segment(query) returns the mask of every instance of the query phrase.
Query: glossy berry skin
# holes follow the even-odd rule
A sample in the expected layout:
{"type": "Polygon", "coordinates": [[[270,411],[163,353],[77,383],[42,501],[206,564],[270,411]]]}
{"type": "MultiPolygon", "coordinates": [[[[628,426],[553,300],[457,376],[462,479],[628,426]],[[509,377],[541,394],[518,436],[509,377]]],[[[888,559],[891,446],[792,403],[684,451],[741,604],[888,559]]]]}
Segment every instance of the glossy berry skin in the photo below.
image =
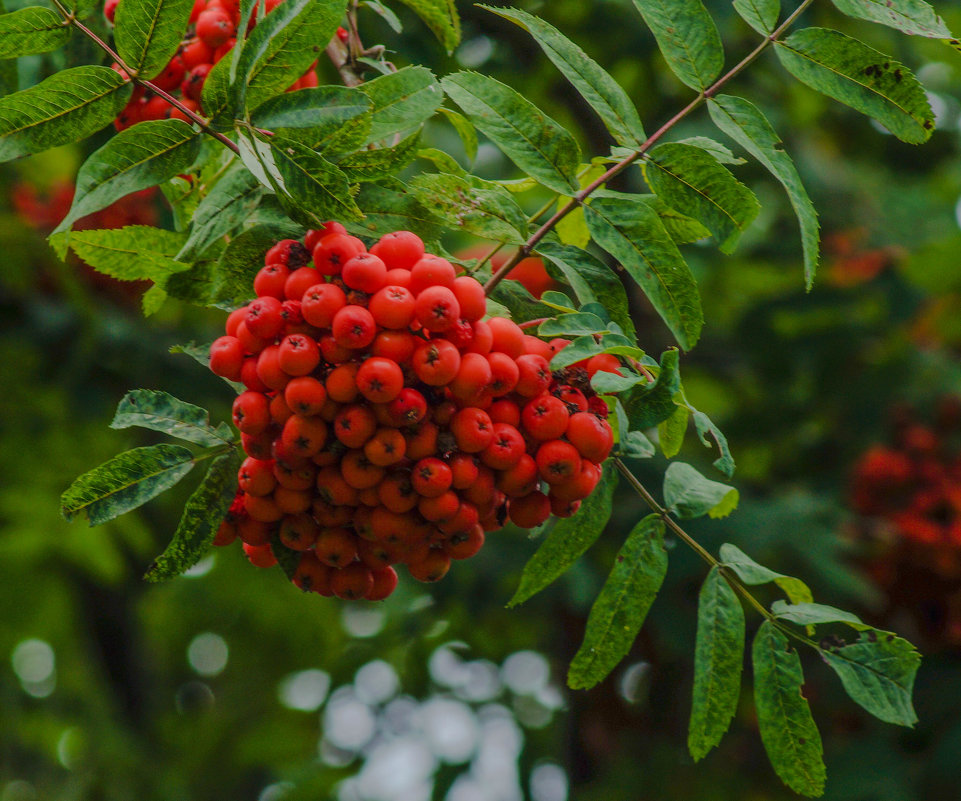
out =
{"type": "Polygon", "coordinates": [[[209,365],[212,372],[229,380],[240,381],[244,355],[244,348],[240,341],[234,336],[225,336],[217,339],[211,344],[209,365]]]}
{"type": "Polygon", "coordinates": [[[566,432],[567,438],[584,458],[599,463],[605,460],[613,447],[613,435],[611,427],[607,422],[588,412],[579,412],[571,416],[566,432]]]}
{"type": "Polygon", "coordinates": [[[196,24],[197,35],[208,47],[217,48],[224,44],[236,34],[236,24],[228,12],[221,8],[208,8],[199,14],[196,24]]]}
{"type": "Polygon", "coordinates": [[[364,361],[357,372],[356,381],[358,389],[365,398],[374,403],[388,403],[396,398],[403,388],[403,374],[399,366],[393,360],[377,357],[373,357],[364,361]]]}
{"type": "Polygon", "coordinates": [[[424,255],[424,244],[418,236],[408,231],[397,231],[386,234],[376,243],[371,247],[370,252],[381,259],[390,270],[399,269],[410,270],[424,255]]]}

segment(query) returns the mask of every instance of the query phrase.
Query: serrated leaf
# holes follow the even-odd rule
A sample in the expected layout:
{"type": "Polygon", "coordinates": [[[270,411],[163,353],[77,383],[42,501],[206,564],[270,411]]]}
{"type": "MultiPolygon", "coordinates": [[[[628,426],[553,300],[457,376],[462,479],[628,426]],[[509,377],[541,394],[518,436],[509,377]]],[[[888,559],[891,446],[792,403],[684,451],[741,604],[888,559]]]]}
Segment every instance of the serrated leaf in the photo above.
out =
{"type": "Polygon", "coordinates": [[[356,198],[358,204],[364,210],[365,218],[361,221],[354,223],[345,223],[349,230],[362,236],[377,237],[392,231],[407,230],[414,232],[426,242],[438,241],[444,230],[438,225],[429,209],[425,207],[417,196],[399,181],[392,180],[384,183],[373,183],[363,184],[356,198]]]}
{"type": "Polygon", "coordinates": [[[541,591],[569,569],[573,564],[599,537],[606,525],[611,513],[614,493],[618,480],[618,473],[610,462],[605,462],[601,479],[594,491],[583,501],[580,509],[571,517],[557,520],[538,549],[524,567],[518,588],[509,602],[508,607],[516,606],[541,591]]]}
{"type": "Polygon", "coordinates": [[[545,259],[548,272],[553,273],[552,266],[559,274],[552,277],[562,277],[570,284],[581,303],[599,302],[606,308],[612,320],[620,325],[626,336],[634,337],[635,331],[630,312],[627,294],[622,283],[615,273],[601,261],[586,251],[573,246],[547,242],[538,245],[537,254],[545,259]]]}
{"type": "Polygon", "coordinates": [[[637,431],[628,431],[626,435],[622,435],[618,449],[621,456],[628,458],[638,459],[651,458],[656,455],[656,449],[654,445],[643,432],[637,431]]]}
{"type": "Polygon", "coordinates": [[[465,178],[450,174],[420,174],[410,181],[410,189],[431,212],[435,219],[450,230],[458,230],[498,242],[514,244],[522,244],[526,239],[527,225],[526,215],[507,191],[493,184],[486,188],[478,188],[465,178]]]}
{"type": "Polygon", "coordinates": [[[155,582],[173,578],[196,564],[208,550],[220,524],[230,507],[237,489],[237,475],[241,459],[238,449],[232,449],[228,452],[215,458],[201,483],[188,499],[174,536],[161,555],[156,558],[144,577],[148,581],[155,582]]]}
{"type": "Polygon", "coordinates": [[[557,337],[570,335],[577,336],[607,333],[607,326],[605,321],[593,313],[574,312],[560,315],[554,318],[547,320],[539,326],[538,333],[539,337],[557,337]]]}
{"type": "Polygon", "coordinates": [[[124,81],[118,73],[108,67],[94,66],[82,66],[61,71],[28,89],[0,98],[0,161],[6,161],[81,140],[111,123],[130,98],[132,86],[124,81]]]}
{"type": "Polygon", "coordinates": [[[723,46],[716,25],[700,0],[634,0],[634,4],[655,36],[660,50],[668,65],[677,77],[689,87],[699,91],[708,88],[720,72],[724,64],[723,46]]]}
{"type": "Polygon", "coordinates": [[[747,163],[746,159],[735,156],[731,150],[724,145],[711,138],[703,136],[692,136],[678,141],[678,143],[697,147],[707,152],[717,161],[722,164],[739,165],[747,163]]]}
{"type": "Polygon", "coordinates": [[[208,74],[204,82],[201,94],[201,107],[209,118],[214,126],[233,126],[233,114],[228,113],[231,97],[230,91],[231,81],[231,58],[223,58],[215,64],[208,74]]]}
{"type": "Polygon", "coordinates": [[[184,235],[148,226],[127,226],[119,229],[88,230],[71,232],[69,244],[71,249],[83,260],[99,271],[114,278],[125,281],[146,280],[161,282],[169,276],[190,269],[190,265],[176,260],[173,256],[183,244],[184,235]]]}
{"type": "Polygon", "coordinates": [[[777,23],[780,13],[780,0],[733,0],[733,6],[739,15],[756,31],[762,35],[767,36],[773,32],[777,23]]]}
{"type": "Polygon", "coordinates": [[[344,13],[344,0],[285,0],[260,20],[247,38],[237,59],[236,79],[231,90],[231,97],[236,110],[257,108],[261,103],[284,90],[310,67],[334,33],[344,13]]]}
{"type": "Polygon", "coordinates": [[[460,19],[453,0],[399,0],[405,5],[416,13],[433,33],[450,54],[460,44],[461,34],[460,19]]]}
{"type": "Polygon", "coordinates": [[[588,689],[604,679],[629,651],[659,590],[667,571],[668,556],[663,544],[664,524],[657,515],[648,515],[634,527],[618,554],[613,568],[590,612],[583,642],[572,660],[568,673],[568,685],[573,689],[588,689]]]}
{"type": "Polygon", "coordinates": [[[366,139],[369,132],[373,106],[370,98],[358,89],[336,86],[320,86],[277,95],[258,106],[251,114],[251,125],[262,130],[268,130],[299,141],[315,150],[336,149],[337,141],[347,136],[359,147],[366,139]]]}
{"type": "Polygon", "coordinates": [[[934,116],[922,86],[907,68],[865,44],[837,31],[817,28],[807,28],[796,32],[785,40],[775,42],[777,55],[785,69],[804,84],[875,119],[905,143],[917,144],[927,141],[934,128],[934,116]]]}
{"type": "Polygon", "coordinates": [[[69,521],[82,514],[92,526],[105,522],[142,505],[178,482],[194,465],[192,452],[181,446],[164,444],[134,449],[124,452],[77,478],[61,497],[61,513],[69,521]]]}
{"type": "Polygon", "coordinates": [[[441,88],[431,70],[421,66],[409,66],[391,74],[378,77],[359,86],[358,90],[364,93],[371,101],[373,114],[370,131],[366,143],[376,142],[398,133],[405,133],[420,126],[435,113],[444,96],[441,88]]]}
{"type": "Polygon", "coordinates": [[[207,410],[180,400],[163,391],[140,389],[129,391],[120,402],[110,427],[116,429],[138,426],[157,431],[208,447],[233,444],[234,438],[229,428],[224,425],[214,428],[210,424],[207,410]]]}
{"type": "Polygon", "coordinates": [[[250,140],[255,147],[257,157],[276,189],[278,198],[287,213],[299,221],[318,228],[327,220],[334,219],[343,221],[360,219],[362,215],[351,194],[347,178],[341,169],[304,145],[294,140],[275,135],[262,141],[250,140]]]}
{"type": "Polygon", "coordinates": [[[758,214],[760,207],[755,195],[709,153],[699,147],[678,143],[668,143],[653,148],[644,164],[645,178],[653,191],[670,207],[701,222],[714,236],[723,253],[733,252],[742,233],[758,214]]]}
{"type": "Polygon", "coordinates": [[[516,91],[502,83],[479,73],[464,71],[445,77],[442,81],[443,89],[481,131],[520,169],[546,187],[562,194],[572,194],[578,187],[576,174],[580,160],[579,147],[570,133],[516,91]]]}
{"type": "Polygon", "coordinates": [[[598,115],[617,142],[625,146],[636,146],[642,144],[646,137],[640,118],[634,105],[625,92],[612,77],[581,49],[550,24],[524,11],[513,8],[499,8],[481,5],[484,9],[510,20],[529,32],[558,70],[566,77],[598,115]]]}
{"type": "Polygon", "coordinates": [[[257,207],[264,194],[264,188],[240,161],[230,167],[201,201],[194,212],[188,236],[176,258],[190,261],[197,257],[216,241],[240,228],[257,207]]]}
{"type": "Polygon", "coordinates": [[[837,622],[843,622],[858,630],[865,630],[871,628],[863,623],[857,615],[827,605],[814,603],[787,603],[782,600],[776,600],[771,607],[772,613],[780,619],[789,621],[801,626],[806,626],[837,622]]]}
{"type": "Polygon", "coordinates": [[[840,645],[830,645],[819,649],[822,657],[837,673],[848,695],[871,714],[885,722],[905,726],[912,726],[918,721],[912,702],[913,684],[921,659],[920,655],[911,643],[889,632],[869,628],[860,634],[857,642],[840,645]]]}
{"type": "MultiPolygon", "coordinates": [[[[553,229],[561,243],[575,246],[582,249],[586,248],[592,239],[586,221],[583,206],[579,205],[558,221],[553,229]]],[[[579,188],[584,189],[604,174],[605,168],[603,164],[594,164],[580,170],[578,176],[579,188]]],[[[558,211],[567,206],[569,199],[564,196],[559,196],[556,205],[558,211]]]]}
{"type": "Polygon", "coordinates": [[[953,35],[931,5],[923,0],[832,0],[833,4],[841,11],[849,16],[881,24],[898,30],[906,34],[938,39],[953,39],[953,35]]]}
{"type": "Polygon", "coordinates": [[[597,244],[618,260],[640,287],[684,350],[693,347],[699,337],[703,321],[700,299],[695,281],[689,268],[655,212],[644,204],[617,198],[596,198],[585,210],[588,225],[597,244]]]}
{"type": "Polygon", "coordinates": [[[718,95],[708,101],[709,114],[717,127],[739,144],[768,169],[783,186],[794,209],[800,225],[805,268],[805,280],[808,290],[812,286],[819,258],[819,226],[817,213],[803,185],[791,158],[784,150],[783,143],[761,111],[750,102],[740,97],[718,95]]]}
{"type": "MultiPolygon", "coordinates": [[[[510,319],[520,323],[531,320],[544,318],[552,313],[557,307],[546,302],[543,297],[539,300],[534,298],[528,290],[520,282],[512,280],[506,280],[499,283],[490,294],[488,300],[500,305],[508,311],[510,319]]],[[[500,313],[496,310],[492,312],[489,307],[489,313],[500,313]]]]}
{"type": "Polygon", "coordinates": [[[337,160],[337,167],[344,171],[349,182],[366,182],[379,180],[396,174],[413,161],[417,154],[417,148],[420,138],[420,130],[393,146],[373,149],[358,150],[337,160]]]}
{"type": "Polygon", "coordinates": [[[461,140],[468,162],[473,162],[477,154],[478,144],[477,135],[473,125],[466,117],[459,113],[441,106],[437,110],[451,123],[461,140]]]}
{"type": "Polygon", "coordinates": [[[60,14],[48,8],[36,6],[29,6],[0,16],[0,59],[17,58],[23,56],[44,53],[60,48],[69,41],[71,34],[70,26],[60,14]]]}
{"type": "Polygon", "coordinates": [[[664,480],[664,493],[665,503],[671,512],[683,519],[693,519],[706,514],[712,518],[722,518],[731,513],[738,505],[739,495],[737,488],[707,479],[693,467],[681,462],[672,462],[666,470],[664,480]]]}
{"type": "Polygon", "coordinates": [[[800,659],[786,637],[767,619],[762,624],[753,641],[752,658],[754,669],[754,695],[761,738],[775,772],[790,789],[804,796],[813,797],[822,795],[826,776],[821,739],[808,704],[801,691],[804,680],[800,659]]]}
{"type": "Polygon", "coordinates": [[[688,731],[688,749],[696,763],[719,743],[736,713],[739,696],[745,641],[745,619],[742,606],[735,592],[715,565],[710,571],[701,588],[699,596],[691,713],[688,731]]]}
{"type": "Polygon", "coordinates": [[[79,170],[73,202],[67,215],[55,231],[67,230],[77,219],[105,208],[128,194],[157,185],[188,170],[200,153],[200,134],[183,121],[171,119],[141,122],[116,134],[103,146],[88,157],[79,170]]]}
{"type": "Polygon", "coordinates": [[[734,545],[729,543],[721,544],[719,555],[723,566],[732,570],[746,585],[759,585],[773,582],[781,589],[794,604],[810,603],[812,599],[811,591],[803,581],[774,571],[759,564],[734,545]]]}
{"type": "Polygon", "coordinates": [[[141,309],[144,317],[148,317],[156,313],[163,305],[168,298],[168,294],[161,286],[154,284],[144,294],[141,299],[141,309]]]}
{"type": "Polygon", "coordinates": [[[660,366],[655,382],[648,387],[636,388],[626,401],[625,406],[632,429],[645,429],[657,425],[671,416],[677,406],[674,399],[680,388],[680,378],[678,370],[679,352],[674,348],[661,353],[660,366]]]}
{"type": "Polygon", "coordinates": [[[124,0],[116,7],[114,36],[117,51],[123,61],[141,78],[148,80],[153,78],[163,70],[177,51],[187,30],[189,20],[194,4],[193,0],[124,0]]]}

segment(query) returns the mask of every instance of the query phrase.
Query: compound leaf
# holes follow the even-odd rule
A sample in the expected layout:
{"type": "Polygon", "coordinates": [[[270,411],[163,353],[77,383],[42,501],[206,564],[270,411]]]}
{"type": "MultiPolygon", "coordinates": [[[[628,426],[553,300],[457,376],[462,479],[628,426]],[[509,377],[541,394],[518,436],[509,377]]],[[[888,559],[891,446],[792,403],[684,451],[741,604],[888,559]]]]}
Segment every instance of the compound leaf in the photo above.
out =
{"type": "Polygon", "coordinates": [[[110,427],[117,429],[139,426],[171,435],[207,447],[220,446],[234,443],[230,429],[223,425],[217,428],[210,425],[208,411],[202,408],[185,402],[163,391],[140,389],[128,392],[120,402],[110,427]]]}

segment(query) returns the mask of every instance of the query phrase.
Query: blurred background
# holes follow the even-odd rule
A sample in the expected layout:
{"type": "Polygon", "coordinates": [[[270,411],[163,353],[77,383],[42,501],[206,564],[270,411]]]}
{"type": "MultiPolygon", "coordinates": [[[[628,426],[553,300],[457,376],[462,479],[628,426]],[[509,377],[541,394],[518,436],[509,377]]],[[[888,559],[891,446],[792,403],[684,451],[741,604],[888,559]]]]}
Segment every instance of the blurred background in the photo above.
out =
{"type": "MultiPolygon", "coordinates": [[[[697,594],[706,567],[683,547],[671,547],[669,576],[631,653],[606,682],[587,693],[565,689],[566,665],[580,643],[587,614],[627,530],[646,511],[624,488],[604,537],[568,575],[518,609],[504,608],[536,543],[515,529],[492,535],[479,557],[459,563],[437,587],[406,581],[386,604],[353,604],[299,593],[279,573],[250,567],[238,546],[216,550],[181,579],[153,586],[140,577],[174,532],[191,480],[137,512],[95,529],[59,518],[58,496],[74,477],[127,447],[151,443],[149,433],[108,429],[116,402],[130,388],[164,389],[227,420],[231,398],[225,385],[171,345],[210,341],[222,331],[223,315],[171,301],[146,320],[139,311],[143,287],[102,278],[77,261],[58,263],[44,238],[66,212],[82,151],[68,146],[0,169],[0,576],[0,801],[96,799],[419,801],[771,800],[792,798],[770,769],[756,731],[747,669],[740,712],[720,747],[695,767],[686,751],[697,594]]],[[[727,540],[771,568],[805,579],[820,602],[839,605],[911,639],[925,654],[914,693],[920,722],[912,731],[880,724],[846,698],[832,672],[805,654],[806,690],[825,743],[829,799],[895,801],[961,798],[961,403],[961,55],[942,45],[844,19],[828,3],[816,3],[803,22],[849,31],[918,71],[938,116],[938,133],[923,147],[906,146],[866,119],[790,81],[769,53],[729,88],[758,102],[784,139],[822,216],[824,261],[814,291],[804,292],[798,229],[784,194],[759,166],[735,168],[762,200],[763,212],[732,258],[697,244],[686,249],[700,281],[707,325],[699,346],[681,360],[688,398],[725,430],[737,461],[741,506],[728,520],[692,523],[689,530],[711,551],[727,540]]],[[[611,144],[586,107],[521,30],[464,2],[464,44],[448,58],[418,21],[391,0],[406,28],[397,36],[369,9],[360,11],[365,43],[387,42],[398,64],[425,63],[441,74],[461,68],[480,69],[511,84],[577,133],[586,153],[605,153],[611,144]]],[[[518,2],[547,19],[584,47],[626,87],[651,131],[691,98],[666,68],[629,0],[518,2]]],[[[0,89],[28,86],[70,62],[96,60],[77,40],[63,53],[0,63],[0,89]]],[[[160,194],[147,191],[84,221],[84,228],[171,223],[160,194]]],[[[725,3],[711,2],[732,65],[757,39],[725,3]]],[[[670,344],[667,332],[639,297],[634,299],[641,342],[655,356],[670,344]]],[[[490,145],[481,145],[476,171],[510,178],[510,167],[490,145]]],[[[712,455],[691,433],[681,456],[710,476],[712,455]]],[[[439,122],[425,134],[431,145],[462,155],[454,130],[439,122]]],[[[715,134],[703,113],[676,129],[674,138],[715,134]]],[[[647,485],[658,491],[664,459],[634,465],[647,485]]],[[[641,190],[640,171],[624,176],[616,189],[641,190]]],[[[949,26],[961,31],[961,12],[941,2],[949,26]]],[[[321,81],[336,82],[334,72],[321,63],[321,81]]]]}

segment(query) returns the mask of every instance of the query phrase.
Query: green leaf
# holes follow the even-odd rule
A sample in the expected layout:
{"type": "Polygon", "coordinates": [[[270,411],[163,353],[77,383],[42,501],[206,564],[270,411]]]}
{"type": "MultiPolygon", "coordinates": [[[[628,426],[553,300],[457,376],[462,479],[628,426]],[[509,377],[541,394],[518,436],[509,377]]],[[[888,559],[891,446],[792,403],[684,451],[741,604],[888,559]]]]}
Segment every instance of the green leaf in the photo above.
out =
{"type": "Polygon", "coordinates": [[[568,674],[568,685],[573,689],[587,689],[602,681],[629,651],[659,590],[667,571],[668,556],[663,544],[664,523],[655,515],[648,515],[634,527],[618,554],[613,568],[590,612],[583,642],[571,663],[568,674]]]}
{"type": "Polygon", "coordinates": [[[552,273],[552,266],[570,284],[581,303],[599,302],[606,308],[612,320],[619,325],[630,339],[636,334],[631,316],[627,295],[623,285],[617,275],[601,261],[586,251],[573,246],[547,242],[538,245],[537,254],[545,258],[548,272],[552,273]]]}
{"type": "Polygon", "coordinates": [[[754,695],[761,738],[775,772],[788,787],[799,794],[810,797],[820,796],[823,792],[826,776],[820,735],[811,715],[809,706],[801,691],[804,680],[800,659],[786,637],[767,619],[756,633],[752,648],[752,660],[754,668],[754,695]]]}
{"type": "Polygon", "coordinates": [[[460,42],[461,34],[460,20],[454,0],[399,0],[405,5],[416,13],[433,33],[445,48],[450,55],[460,42]]]}
{"type": "Polygon", "coordinates": [[[785,40],[776,42],[776,51],[782,65],[796,78],[810,87],[875,119],[905,143],[917,144],[926,142],[934,128],[934,117],[922,86],[907,68],[865,44],[837,31],[817,28],[807,28],[796,32],[785,40]]]}
{"type": "Polygon", "coordinates": [[[666,204],[681,213],[699,221],[714,235],[723,253],[733,252],[742,233],[758,214],[760,207],[755,195],[734,177],[714,156],[697,146],[679,143],[668,143],[654,148],[645,162],[645,177],[651,188],[666,204]]]}
{"type": "Polygon", "coordinates": [[[664,498],[669,510],[682,519],[690,519],[700,517],[706,514],[712,518],[721,518],[727,516],[736,508],[739,498],[739,494],[736,488],[707,479],[693,467],[681,462],[672,462],[666,470],[664,480],[664,498]]]}
{"type": "Polygon", "coordinates": [[[571,335],[576,336],[607,333],[607,323],[595,314],[591,313],[576,312],[559,315],[558,317],[547,320],[539,326],[538,335],[542,337],[555,337],[571,335]]]}
{"type": "Polygon", "coordinates": [[[695,425],[695,429],[702,444],[707,447],[712,447],[708,437],[714,440],[720,455],[713,463],[714,467],[729,477],[733,475],[735,468],[735,462],[731,453],[726,437],[720,429],[706,414],[695,409],[688,402],[687,406],[695,425]]]}
{"type": "Polygon", "coordinates": [[[360,89],[335,86],[320,86],[277,95],[258,106],[251,114],[251,126],[298,140],[316,150],[324,150],[337,142],[338,138],[344,136],[346,126],[351,131],[358,129],[356,145],[360,146],[368,135],[373,103],[360,89]]]}
{"type": "Polygon", "coordinates": [[[132,86],[124,81],[118,73],[108,67],[94,66],[81,66],[59,72],[28,89],[0,98],[0,161],[6,161],[81,140],[111,123],[130,98],[132,86]]]}
{"type": "Polygon", "coordinates": [[[124,452],[77,478],[61,496],[61,514],[69,521],[82,514],[91,526],[101,524],[142,505],[178,482],[194,465],[192,452],[181,446],[164,444],[134,449],[124,452]]]}
{"type": "Polygon", "coordinates": [[[674,398],[680,389],[680,378],[678,370],[679,352],[674,348],[661,353],[660,366],[655,382],[649,387],[635,389],[627,400],[625,406],[632,429],[645,429],[657,425],[671,416],[677,407],[674,398]]]}
{"type": "Polygon", "coordinates": [[[885,25],[896,29],[906,34],[938,39],[953,39],[953,35],[931,5],[923,0],[831,0],[838,9],[849,16],[885,25]]]}
{"type": "Polygon", "coordinates": [[[860,633],[858,641],[848,644],[827,644],[819,649],[821,655],[838,675],[848,695],[871,714],[885,722],[905,726],[913,726],[918,720],[912,704],[913,683],[922,658],[911,643],[891,633],[870,628],[860,633]]]}
{"type": "Polygon", "coordinates": [[[622,264],[643,291],[684,350],[693,347],[699,337],[703,321],[700,299],[695,281],[689,268],[655,212],[645,205],[618,198],[596,198],[585,210],[588,225],[596,242],[622,264]]]}
{"type": "Polygon", "coordinates": [[[363,184],[356,198],[358,203],[364,209],[365,219],[356,223],[345,223],[350,230],[362,236],[377,237],[392,231],[407,230],[414,232],[426,242],[438,241],[444,230],[437,224],[431,212],[416,195],[399,181],[392,180],[381,184],[363,184]]]}
{"type": "Polygon", "coordinates": [[[736,156],[729,148],[713,139],[703,136],[692,136],[678,141],[679,143],[696,147],[707,152],[717,161],[722,164],[739,165],[747,163],[746,159],[736,156]]]}
{"type": "Polygon", "coordinates": [[[232,449],[214,460],[203,480],[188,500],[174,536],[162,554],[156,558],[144,576],[146,580],[154,582],[169,579],[181,574],[199,561],[208,550],[219,526],[229,509],[237,489],[237,475],[241,459],[237,449],[232,449]]]}
{"type": "Polygon", "coordinates": [[[601,534],[611,514],[614,493],[618,480],[618,473],[609,461],[604,463],[602,477],[596,488],[583,502],[579,510],[570,518],[558,519],[541,545],[524,567],[518,588],[507,607],[517,606],[542,590],[567,571],[601,534]]]}
{"type": "Polygon", "coordinates": [[[669,416],[658,424],[658,442],[665,457],[671,459],[679,453],[686,435],[690,413],[686,406],[677,405],[669,416]]]}
{"type": "Polygon", "coordinates": [[[80,168],[73,202],[68,214],[55,231],[67,230],[75,221],[87,215],[105,208],[126,195],[164,182],[188,170],[200,153],[200,134],[183,121],[171,119],[141,122],[116,134],[102,147],[90,155],[80,168]]]}
{"type": "Polygon", "coordinates": [[[230,429],[223,423],[216,429],[209,423],[209,413],[203,408],[184,402],[163,391],[141,389],[129,391],[120,402],[110,427],[116,429],[138,426],[161,432],[207,447],[233,444],[234,438],[230,429]]]}
{"type": "Polygon", "coordinates": [[[450,155],[444,151],[434,148],[421,148],[417,150],[417,158],[423,159],[431,162],[435,167],[440,172],[459,176],[463,178],[468,178],[468,172],[450,155]]]}
{"type": "Polygon", "coordinates": [[[843,622],[859,630],[865,630],[871,628],[863,623],[857,615],[826,605],[814,603],[787,603],[779,599],[772,604],[771,611],[776,617],[802,626],[806,626],[836,622],[843,622]]]}
{"type": "Polygon", "coordinates": [[[194,4],[193,0],[124,0],[116,7],[114,36],[117,51],[121,58],[139,77],[148,80],[159,74],[166,66],[177,51],[187,30],[189,20],[194,4]]]}
{"type": "Polygon", "coordinates": [[[599,394],[619,394],[627,391],[638,385],[647,381],[645,377],[626,368],[621,365],[620,370],[622,375],[604,371],[597,371],[591,379],[591,387],[599,394]]]}
{"type": "Polygon", "coordinates": [[[343,15],[345,6],[343,0],[285,0],[259,21],[246,40],[237,60],[235,82],[231,90],[231,97],[238,112],[245,108],[256,108],[267,99],[282,92],[311,66],[334,33],[343,15]]]}
{"type": "Polygon", "coordinates": [[[398,34],[403,31],[402,23],[395,13],[378,0],[365,0],[363,5],[373,11],[384,19],[393,32],[398,34]]]}
{"type": "Polygon", "coordinates": [[[380,180],[396,174],[413,161],[417,154],[417,147],[421,135],[419,130],[392,147],[383,147],[370,150],[359,150],[345,156],[337,161],[337,167],[344,171],[350,183],[380,180]]]}
{"type": "Polygon", "coordinates": [[[415,177],[410,183],[410,189],[431,212],[436,220],[450,230],[459,230],[473,235],[503,243],[521,244],[526,240],[527,226],[527,216],[507,191],[492,184],[485,188],[479,188],[466,179],[453,174],[423,174],[415,177]]]}
{"type": "Polygon", "coordinates": [[[71,232],[69,244],[72,250],[83,260],[99,271],[114,278],[127,281],[142,280],[162,281],[170,275],[190,269],[190,265],[175,260],[173,256],[183,244],[184,235],[148,226],[127,226],[119,229],[88,230],[71,232]]]}
{"type": "Polygon", "coordinates": [[[30,6],[0,16],[0,60],[48,52],[60,48],[68,42],[71,34],[70,27],[60,14],[48,8],[36,6],[30,6]]]}
{"type": "Polygon", "coordinates": [[[451,123],[461,140],[468,162],[473,162],[476,157],[478,148],[478,141],[475,129],[471,122],[465,117],[459,113],[441,106],[437,110],[451,123]]]}
{"type": "Polygon", "coordinates": [[[490,294],[488,299],[505,307],[509,312],[510,318],[519,323],[542,318],[549,315],[555,307],[550,306],[544,301],[543,297],[539,300],[534,298],[526,288],[519,282],[512,280],[506,280],[499,283],[490,294]]]}
{"type": "Polygon", "coordinates": [[[442,84],[445,92],[457,103],[478,129],[483,133],[512,161],[524,172],[546,187],[562,194],[570,194],[577,191],[578,185],[576,176],[580,158],[578,145],[570,133],[513,89],[487,76],[466,70],[444,78],[442,84]]]}
{"type": "Polygon", "coordinates": [[[717,745],[728,729],[737,709],[739,697],[745,639],[745,619],[742,606],[735,592],[716,566],[711,569],[702,586],[699,595],[692,704],[688,733],[688,748],[694,760],[698,761],[717,745]]]}
{"type": "Polygon", "coordinates": [[[522,10],[511,8],[498,8],[482,5],[480,7],[514,22],[529,32],[558,70],[567,78],[599,116],[609,131],[618,143],[625,146],[640,145],[646,138],[640,118],[634,105],[625,92],[612,77],[581,49],[550,24],[522,10]]]}
{"type": "Polygon", "coordinates": [[[819,227],[817,213],[802,183],[791,157],[786,153],[782,142],[762,112],[750,102],[742,98],[724,95],[718,95],[708,101],[709,114],[717,127],[739,144],[768,169],[783,186],[794,209],[800,225],[805,268],[805,280],[808,290],[812,286],[819,257],[819,227]]]}
{"type": "Polygon", "coordinates": [[[197,206],[192,219],[188,237],[176,255],[177,259],[192,260],[225,235],[230,234],[240,228],[258,206],[264,194],[264,188],[244,165],[238,161],[232,164],[197,206]]]}
{"type": "Polygon", "coordinates": [[[733,0],[733,6],[740,16],[756,31],[762,35],[767,36],[773,32],[777,23],[780,13],[780,0],[733,0]]]}
{"type": "Polygon", "coordinates": [[[634,4],[655,36],[661,53],[676,76],[689,87],[699,91],[708,88],[720,72],[724,64],[723,46],[716,25],[700,0],[634,0],[634,4]]]}
{"type": "Polygon", "coordinates": [[[343,221],[360,219],[362,215],[351,194],[347,178],[342,170],[306,146],[294,140],[277,135],[263,139],[240,138],[242,158],[249,168],[255,168],[258,163],[276,190],[278,199],[285,210],[296,220],[318,228],[325,220],[333,219],[343,221]]]}
{"type": "Polygon", "coordinates": [[[435,113],[443,98],[441,88],[430,69],[420,66],[409,66],[391,74],[378,77],[359,86],[358,90],[364,93],[372,102],[373,114],[371,128],[367,139],[368,143],[376,142],[398,133],[405,133],[420,126],[435,113]]]}
{"type": "Polygon", "coordinates": [[[201,107],[215,126],[225,127],[232,127],[234,123],[234,115],[227,112],[231,99],[230,89],[231,83],[231,58],[222,58],[209,72],[204,82],[201,95],[201,107]]]}
{"type": "Polygon", "coordinates": [[[778,573],[757,563],[733,544],[725,543],[720,546],[720,559],[724,567],[732,570],[746,585],[759,585],[773,582],[784,592],[793,604],[811,603],[812,597],[811,591],[801,580],[778,573]]]}

